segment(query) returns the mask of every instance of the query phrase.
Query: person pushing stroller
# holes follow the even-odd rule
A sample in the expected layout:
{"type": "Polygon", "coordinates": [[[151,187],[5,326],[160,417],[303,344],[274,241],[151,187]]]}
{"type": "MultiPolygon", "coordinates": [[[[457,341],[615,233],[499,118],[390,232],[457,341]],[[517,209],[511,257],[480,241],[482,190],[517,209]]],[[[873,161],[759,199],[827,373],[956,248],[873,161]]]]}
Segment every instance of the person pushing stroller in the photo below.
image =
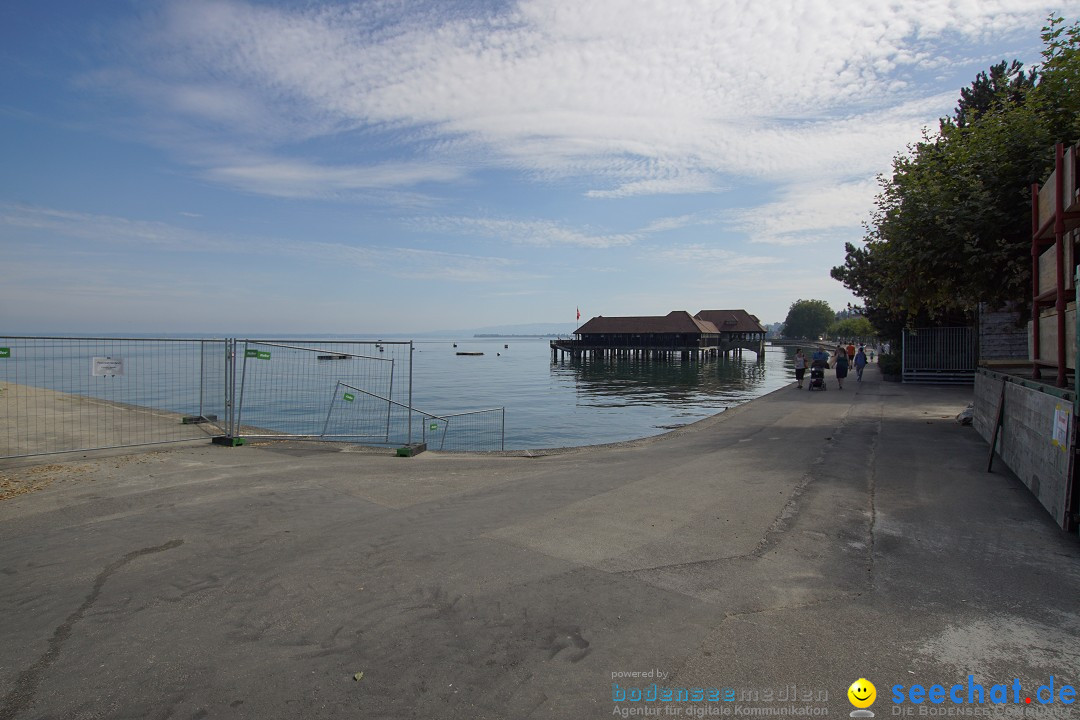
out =
{"type": "Polygon", "coordinates": [[[825,371],[828,367],[828,353],[819,348],[812,354],[810,369],[810,381],[808,385],[808,390],[813,390],[817,389],[822,390],[826,390],[825,379],[825,371]]]}

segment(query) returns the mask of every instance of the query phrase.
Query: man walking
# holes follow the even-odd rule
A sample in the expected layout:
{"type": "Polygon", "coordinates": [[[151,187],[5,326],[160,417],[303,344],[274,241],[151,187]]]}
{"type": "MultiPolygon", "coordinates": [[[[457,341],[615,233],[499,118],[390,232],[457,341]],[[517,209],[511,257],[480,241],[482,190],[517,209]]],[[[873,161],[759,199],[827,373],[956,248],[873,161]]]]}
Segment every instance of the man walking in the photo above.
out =
{"type": "Polygon", "coordinates": [[[855,356],[854,361],[857,377],[857,381],[861,383],[864,369],[868,362],[864,347],[860,346],[855,356]]]}

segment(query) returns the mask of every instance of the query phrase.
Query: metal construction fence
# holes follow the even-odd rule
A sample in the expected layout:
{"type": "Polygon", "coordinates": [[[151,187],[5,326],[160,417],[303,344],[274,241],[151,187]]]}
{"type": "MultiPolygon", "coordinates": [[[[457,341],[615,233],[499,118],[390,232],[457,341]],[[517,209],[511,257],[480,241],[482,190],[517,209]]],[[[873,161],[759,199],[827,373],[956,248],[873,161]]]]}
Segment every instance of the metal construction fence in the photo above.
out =
{"type": "Polygon", "coordinates": [[[226,342],[222,340],[135,339],[125,338],[0,337],[0,457],[20,456],[203,439],[224,433],[226,342]]]}
{"type": "MultiPolygon", "coordinates": [[[[435,450],[460,451],[495,451],[504,449],[505,429],[505,408],[500,408],[439,415],[411,408],[410,427],[414,429],[411,436],[435,450]]],[[[380,417],[376,414],[356,412],[353,407],[360,408],[374,401],[377,411],[385,401],[406,411],[410,409],[392,400],[374,395],[358,387],[341,382],[327,415],[325,429],[339,426],[331,423],[355,423],[351,426],[354,430],[367,429],[370,433],[363,437],[378,437],[380,417]],[[365,428],[356,426],[367,416],[372,424],[365,428]],[[336,404],[338,412],[333,412],[336,404]]],[[[387,433],[392,423],[387,419],[387,433]]]]}
{"type": "Polygon", "coordinates": [[[422,440],[433,450],[460,451],[498,451],[504,449],[505,426],[505,413],[503,407],[485,410],[436,416],[426,413],[422,414],[422,440]]]}
{"type": "Polygon", "coordinates": [[[411,405],[411,342],[237,340],[235,352],[235,413],[230,414],[229,434],[247,437],[283,437],[388,443],[411,441],[408,409],[411,405]],[[366,395],[341,402],[340,383],[364,390],[366,395]]]}
{"type": "Polygon", "coordinates": [[[0,458],[159,444],[214,438],[258,438],[328,440],[387,446],[426,441],[432,449],[455,451],[503,450],[505,427],[503,407],[444,416],[412,407],[412,342],[140,338],[0,337],[0,458]]]}
{"type": "Polygon", "coordinates": [[[973,384],[977,368],[978,354],[977,337],[974,327],[954,327],[950,328],[927,328],[904,331],[902,341],[902,380],[906,383],[959,384],[973,384]]]}

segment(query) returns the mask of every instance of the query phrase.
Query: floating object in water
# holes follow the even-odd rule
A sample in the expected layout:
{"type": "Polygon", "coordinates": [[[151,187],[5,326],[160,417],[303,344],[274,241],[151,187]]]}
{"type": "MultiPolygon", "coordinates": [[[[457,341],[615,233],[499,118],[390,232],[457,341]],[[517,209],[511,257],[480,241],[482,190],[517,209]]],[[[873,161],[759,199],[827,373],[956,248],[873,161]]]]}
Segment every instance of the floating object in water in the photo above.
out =
{"type": "Polygon", "coordinates": [[[318,355],[317,359],[321,360],[342,359],[348,359],[349,356],[344,354],[334,354],[330,355],[318,355]]]}
{"type": "Polygon", "coordinates": [[[508,344],[504,344],[504,349],[508,349],[508,344]]]}
{"type": "Polygon", "coordinates": [[[474,352],[460,351],[455,354],[461,356],[481,356],[485,354],[482,352],[474,352]]]}

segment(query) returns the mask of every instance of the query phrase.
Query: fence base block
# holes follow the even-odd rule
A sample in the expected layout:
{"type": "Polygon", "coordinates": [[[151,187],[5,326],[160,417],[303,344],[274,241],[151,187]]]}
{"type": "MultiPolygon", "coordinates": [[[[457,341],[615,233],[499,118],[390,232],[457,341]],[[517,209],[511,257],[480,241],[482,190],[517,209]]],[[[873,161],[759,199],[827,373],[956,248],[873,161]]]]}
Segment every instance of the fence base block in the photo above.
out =
{"type": "Polygon", "coordinates": [[[234,447],[244,445],[248,442],[244,437],[233,437],[223,436],[221,437],[216,437],[212,438],[212,443],[229,447],[234,447]]]}
{"type": "Polygon", "coordinates": [[[414,444],[407,445],[397,449],[396,453],[398,457],[411,457],[424,451],[427,449],[426,443],[412,443],[414,444]]]}

